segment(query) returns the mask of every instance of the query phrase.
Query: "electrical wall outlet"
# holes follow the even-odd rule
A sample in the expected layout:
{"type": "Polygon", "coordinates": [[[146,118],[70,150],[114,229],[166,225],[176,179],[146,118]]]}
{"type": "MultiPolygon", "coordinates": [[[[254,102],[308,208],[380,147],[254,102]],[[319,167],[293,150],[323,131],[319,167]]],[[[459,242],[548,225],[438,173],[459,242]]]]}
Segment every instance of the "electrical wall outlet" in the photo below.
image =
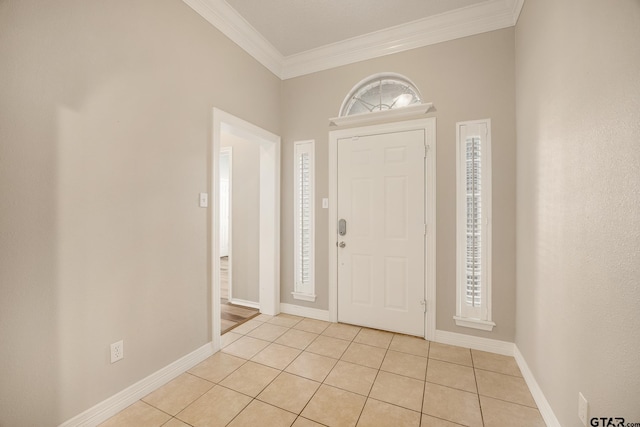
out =
{"type": "Polygon", "coordinates": [[[114,363],[120,360],[124,357],[123,346],[123,341],[121,340],[119,341],[111,344],[110,348],[111,352],[111,363],[114,363]]]}
{"type": "Polygon", "coordinates": [[[588,403],[586,399],[581,392],[579,392],[578,401],[578,415],[580,419],[585,426],[587,426],[588,414],[588,403]]]}

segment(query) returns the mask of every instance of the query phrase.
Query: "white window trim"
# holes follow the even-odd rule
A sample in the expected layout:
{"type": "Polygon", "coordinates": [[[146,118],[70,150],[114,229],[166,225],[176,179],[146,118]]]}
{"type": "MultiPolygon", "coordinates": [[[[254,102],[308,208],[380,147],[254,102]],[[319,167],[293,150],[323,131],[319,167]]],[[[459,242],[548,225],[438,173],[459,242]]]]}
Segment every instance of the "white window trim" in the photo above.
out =
{"type": "Polygon", "coordinates": [[[294,299],[312,302],[316,301],[315,286],[315,140],[294,141],[294,144],[294,215],[294,291],[291,293],[294,299]],[[299,242],[301,238],[299,228],[300,220],[299,205],[299,183],[298,176],[300,172],[299,167],[299,156],[304,153],[310,154],[310,185],[311,189],[310,208],[311,237],[310,248],[310,283],[305,285],[298,282],[300,267],[299,242]]]}
{"type": "Polygon", "coordinates": [[[460,326],[488,331],[492,331],[495,324],[492,320],[492,312],[491,305],[492,297],[491,284],[492,274],[491,270],[492,264],[492,211],[491,126],[491,119],[460,122],[456,123],[457,207],[457,271],[456,314],[454,318],[456,325],[460,326]],[[486,134],[481,141],[482,176],[482,199],[483,225],[481,241],[482,245],[482,302],[480,309],[469,309],[465,304],[466,286],[466,207],[466,159],[465,140],[463,140],[463,127],[485,126],[486,134]]]}

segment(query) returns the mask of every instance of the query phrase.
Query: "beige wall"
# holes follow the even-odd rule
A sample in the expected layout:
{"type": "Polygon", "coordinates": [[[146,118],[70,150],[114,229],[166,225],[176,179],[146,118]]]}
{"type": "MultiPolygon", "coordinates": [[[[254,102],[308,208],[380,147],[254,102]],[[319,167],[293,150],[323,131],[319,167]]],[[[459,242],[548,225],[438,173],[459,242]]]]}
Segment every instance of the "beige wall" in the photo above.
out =
{"type": "Polygon", "coordinates": [[[328,309],[328,225],[328,210],[321,208],[321,199],[328,196],[328,134],[330,130],[328,119],[336,116],[344,97],[356,83],[370,75],[382,72],[395,72],[403,74],[413,80],[421,91],[425,101],[434,103],[436,111],[429,115],[437,118],[437,329],[512,341],[515,334],[515,133],[514,29],[510,28],[430,46],[284,81],[282,94],[283,140],[282,173],[282,254],[281,263],[282,301],[322,309],[328,309]],[[455,171],[455,122],[485,118],[492,119],[493,169],[493,317],[497,325],[492,333],[458,327],[454,324],[456,286],[455,171]],[[293,141],[305,139],[316,139],[316,291],[318,298],[314,304],[292,300],[293,282],[293,165],[293,141]]]}
{"type": "Polygon", "coordinates": [[[259,208],[260,192],[260,145],[227,133],[221,133],[221,146],[227,146],[232,147],[232,205],[231,213],[232,225],[232,241],[230,258],[232,265],[232,298],[255,302],[259,302],[259,229],[260,212],[259,208]]]}
{"type": "Polygon", "coordinates": [[[0,426],[52,426],[70,418],[210,341],[208,242],[208,211],[198,207],[198,192],[210,191],[209,164],[213,106],[218,107],[268,130],[279,134],[280,81],[179,0],[55,1],[4,0],[0,2],[0,396],[0,426]],[[109,344],[123,338],[126,358],[115,364],[109,364],[109,344]]]}
{"type": "Polygon", "coordinates": [[[582,392],[591,405],[591,417],[625,417],[627,422],[640,422],[640,258],[640,154],[638,139],[640,131],[640,3],[636,0],[620,0],[612,3],[594,0],[576,1],[538,0],[526,2],[516,31],[517,130],[518,134],[517,263],[517,344],[563,427],[582,426],[578,418],[578,392],[582,392]]]}

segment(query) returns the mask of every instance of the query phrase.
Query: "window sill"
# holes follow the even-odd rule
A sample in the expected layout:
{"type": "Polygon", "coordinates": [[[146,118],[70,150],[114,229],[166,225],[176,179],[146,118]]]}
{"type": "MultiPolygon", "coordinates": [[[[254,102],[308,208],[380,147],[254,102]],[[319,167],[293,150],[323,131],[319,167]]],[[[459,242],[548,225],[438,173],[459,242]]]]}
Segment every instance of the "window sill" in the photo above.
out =
{"type": "Polygon", "coordinates": [[[458,317],[460,316],[454,316],[455,323],[458,326],[476,329],[487,331],[492,331],[496,324],[491,321],[485,321],[477,319],[458,317]]]}
{"type": "Polygon", "coordinates": [[[293,292],[291,293],[294,299],[312,302],[316,302],[316,295],[314,294],[309,294],[293,292]]]}

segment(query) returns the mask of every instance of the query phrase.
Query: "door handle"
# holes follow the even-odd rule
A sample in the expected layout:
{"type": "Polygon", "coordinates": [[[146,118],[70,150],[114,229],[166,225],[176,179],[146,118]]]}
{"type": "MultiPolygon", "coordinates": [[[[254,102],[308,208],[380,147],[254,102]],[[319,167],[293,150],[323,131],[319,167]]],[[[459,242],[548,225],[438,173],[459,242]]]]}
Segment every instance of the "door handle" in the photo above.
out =
{"type": "Polygon", "coordinates": [[[342,248],[346,247],[346,243],[343,241],[341,242],[337,245],[341,248],[342,248]]]}

